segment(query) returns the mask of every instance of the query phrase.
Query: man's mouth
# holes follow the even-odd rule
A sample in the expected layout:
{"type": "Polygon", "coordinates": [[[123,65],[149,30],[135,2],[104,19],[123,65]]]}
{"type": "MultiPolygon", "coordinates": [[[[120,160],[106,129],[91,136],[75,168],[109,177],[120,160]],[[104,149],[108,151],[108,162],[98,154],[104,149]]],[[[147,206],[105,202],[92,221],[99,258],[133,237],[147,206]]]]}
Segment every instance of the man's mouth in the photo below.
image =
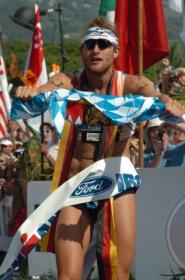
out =
{"type": "Polygon", "coordinates": [[[98,62],[102,61],[102,59],[97,57],[94,57],[90,58],[90,61],[93,62],[98,62]]]}

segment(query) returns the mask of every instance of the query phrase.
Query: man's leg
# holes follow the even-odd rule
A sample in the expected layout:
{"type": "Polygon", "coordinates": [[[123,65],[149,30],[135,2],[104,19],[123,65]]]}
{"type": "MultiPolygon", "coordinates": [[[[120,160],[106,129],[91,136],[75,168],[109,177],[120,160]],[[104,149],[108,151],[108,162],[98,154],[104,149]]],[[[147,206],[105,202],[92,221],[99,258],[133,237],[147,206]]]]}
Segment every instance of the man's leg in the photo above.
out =
{"type": "Polygon", "coordinates": [[[121,196],[115,199],[114,202],[115,227],[118,255],[118,265],[117,280],[128,280],[129,278],[130,272],[135,251],[136,229],[136,208],[135,193],[130,193],[121,196]]]}
{"type": "Polygon", "coordinates": [[[91,237],[92,230],[93,226],[91,221],[90,216],[86,211],[82,211],[80,206],[76,207],[69,206],[70,207],[63,208],[59,216],[57,224],[55,244],[56,248],[56,256],[58,275],[58,280],[80,280],[82,277],[84,259],[91,237]]]}

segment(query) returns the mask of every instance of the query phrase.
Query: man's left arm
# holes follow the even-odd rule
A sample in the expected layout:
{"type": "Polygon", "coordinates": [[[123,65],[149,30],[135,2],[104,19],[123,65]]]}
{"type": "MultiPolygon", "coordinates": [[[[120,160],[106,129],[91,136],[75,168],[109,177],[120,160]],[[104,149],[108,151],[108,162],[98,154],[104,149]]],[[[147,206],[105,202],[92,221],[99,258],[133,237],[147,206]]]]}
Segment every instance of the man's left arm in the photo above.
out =
{"type": "Polygon", "coordinates": [[[142,95],[146,97],[158,97],[160,101],[164,103],[166,108],[166,111],[174,115],[175,116],[182,116],[185,112],[185,107],[183,106],[175,100],[172,99],[168,96],[156,90],[153,84],[150,80],[143,76],[141,77],[133,75],[127,75],[125,80],[124,89],[124,94],[135,94],[142,95]]]}

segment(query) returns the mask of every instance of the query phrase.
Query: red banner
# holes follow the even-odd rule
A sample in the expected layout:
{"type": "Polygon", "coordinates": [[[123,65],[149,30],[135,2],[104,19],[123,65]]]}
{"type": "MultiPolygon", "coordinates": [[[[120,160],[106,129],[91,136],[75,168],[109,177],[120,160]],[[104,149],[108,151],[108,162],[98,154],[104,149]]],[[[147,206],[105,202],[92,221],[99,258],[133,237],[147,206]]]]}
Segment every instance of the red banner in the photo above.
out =
{"type": "Polygon", "coordinates": [[[39,9],[37,5],[35,5],[35,25],[33,34],[32,38],[32,42],[30,47],[30,51],[28,56],[26,70],[31,72],[29,78],[32,79],[32,84],[36,84],[38,85],[43,84],[47,82],[47,76],[45,60],[44,56],[43,43],[42,32],[41,28],[40,15],[39,9]]]}
{"type": "MultiPolygon", "coordinates": [[[[138,0],[116,0],[116,6],[115,23],[117,28],[120,46],[120,54],[115,64],[116,69],[124,71],[127,73],[134,74],[138,72],[138,0]]],[[[164,16],[163,11],[162,0],[143,0],[143,22],[140,23],[143,24],[143,63],[144,69],[152,65],[156,62],[167,56],[169,52],[168,44],[168,40],[164,16]]]]}

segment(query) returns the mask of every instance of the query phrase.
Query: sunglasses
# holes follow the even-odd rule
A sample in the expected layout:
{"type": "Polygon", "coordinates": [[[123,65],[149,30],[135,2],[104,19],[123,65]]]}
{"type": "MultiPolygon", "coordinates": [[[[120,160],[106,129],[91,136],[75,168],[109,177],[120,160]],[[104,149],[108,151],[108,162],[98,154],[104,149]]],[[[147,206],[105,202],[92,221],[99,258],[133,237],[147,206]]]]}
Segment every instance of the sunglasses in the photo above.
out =
{"type": "Polygon", "coordinates": [[[89,39],[84,42],[83,47],[84,47],[88,50],[93,50],[96,44],[98,46],[100,50],[103,50],[112,46],[112,44],[107,40],[103,39],[99,39],[95,40],[93,39],[89,39]]]}
{"type": "Polygon", "coordinates": [[[43,131],[44,135],[45,134],[53,132],[49,129],[43,131]]]}

